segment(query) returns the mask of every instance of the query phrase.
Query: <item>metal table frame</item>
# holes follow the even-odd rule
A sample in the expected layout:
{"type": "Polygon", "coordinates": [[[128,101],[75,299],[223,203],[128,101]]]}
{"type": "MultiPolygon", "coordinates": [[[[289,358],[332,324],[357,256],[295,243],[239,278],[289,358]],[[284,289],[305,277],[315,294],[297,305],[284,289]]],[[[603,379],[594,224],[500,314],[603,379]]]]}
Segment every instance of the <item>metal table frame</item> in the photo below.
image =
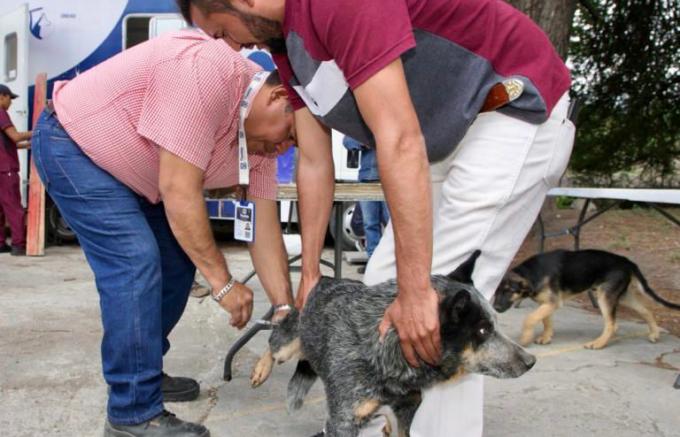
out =
{"type": "MultiPolygon", "coordinates": [[[[627,189],[605,188],[579,188],[562,187],[551,189],[546,195],[551,197],[565,196],[586,199],[575,225],[555,232],[546,232],[542,219],[539,213],[538,221],[540,232],[539,252],[543,252],[546,239],[570,234],[574,239],[574,250],[580,250],[580,230],[588,223],[615,207],[620,205],[624,202],[629,202],[648,205],[664,217],[676,225],[680,227],[680,220],[664,209],[662,205],[680,205],[680,189],[627,189]],[[588,209],[591,203],[595,199],[613,200],[610,205],[587,216],[588,209]]],[[[588,294],[594,308],[599,307],[591,290],[588,294]]],[[[680,374],[673,385],[675,389],[680,389],[680,374]]]]}
{"type": "MultiPolygon", "coordinates": [[[[334,255],[332,263],[322,259],[322,264],[333,269],[335,279],[342,279],[342,258],[343,246],[341,237],[343,230],[343,204],[347,202],[368,201],[380,201],[385,200],[380,183],[336,183],[333,202],[335,218],[335,230],[334,255]]],[[[255,321],[254,325],[233,344],[226,355],[224,363],[223,379],[230,382],[232,378],[232,363],[237,352],[244,346],[260,331],[272,329],[271,318],[274,312],[273,306],[262,318],[255,321]]],[[[293,184],[279,185],[277,200],[297,202],[297,187],[293,184]]],[[[257,274],[253,269],[241,282],[245,284],[257,274]]],[[[297,255],[289,258],[288,263],[290,265],[300,260],[303,256],[297,255]]],[[[291,205],[288,221],[289,227],[291,222],[293,206],[291,205]]]]}
{"type": "Polygon", "coordinates": [[[574,250],[580,250],[580,234],[581,228],[609,210],[626,202],[645,204],[651,207],[674,224],[680,227],[680,221],[662,208],[662,204],[680,205],[680,189],[623,189],[591,188],[575,188],[561,187],[552,189],[546,195],[550,197],[565,196],[586,199],[575,225],[555,232],[546,233],[542,219],[539,214],[538,222],[541,234],[539,250],[543,252],[546,239],[566,235],[572,235],[574,239],[574,250]],[[613,200],[611,204],[587,217],[588,208],[594,199],[613,200]]]}

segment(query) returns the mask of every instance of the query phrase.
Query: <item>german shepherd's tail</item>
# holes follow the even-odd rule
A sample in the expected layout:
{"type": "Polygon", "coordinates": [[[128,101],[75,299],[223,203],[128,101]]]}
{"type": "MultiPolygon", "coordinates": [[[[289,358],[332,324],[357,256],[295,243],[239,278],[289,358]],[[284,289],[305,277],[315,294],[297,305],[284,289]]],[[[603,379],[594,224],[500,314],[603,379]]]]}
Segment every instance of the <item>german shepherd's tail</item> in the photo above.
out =
{"type": "Polygon", "coordinates": [[[287,397],[287,407],[289,412],[300,409],[303,405],[304,399],[318,377],[308,361],[304,360],[299,360],[295,372],[288,384],[287,397]]]}
{"type": "Polygon", "coordinates": [[[639,268],[636,264],[631,262],[633,270],[633,274],[642,286],[645,292],[657,302],[662,305],[675,310],[680,310],[680,304],[673,303],[666,300],[659,296],[649,285],[639,268]]]}

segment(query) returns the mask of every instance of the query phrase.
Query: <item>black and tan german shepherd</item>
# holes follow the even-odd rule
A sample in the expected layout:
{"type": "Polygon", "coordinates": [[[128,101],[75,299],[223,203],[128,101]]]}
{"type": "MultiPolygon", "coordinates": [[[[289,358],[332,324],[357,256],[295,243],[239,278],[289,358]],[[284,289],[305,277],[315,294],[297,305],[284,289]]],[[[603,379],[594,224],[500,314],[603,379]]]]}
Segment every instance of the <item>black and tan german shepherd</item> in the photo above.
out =
{"type": "Polygon", "coordinates": [[[535,358],[499,331],[491,304],[472,286],[471,276],[479,250],[462,265],[448,276],[434,275],[431,280],[440,297],[439,315],[441,328],[442,356],[439,366],[431,366],[424,362],[417,368],[412,368],[403,357],[397,332],[390,330],[384,340],[380,342],[378,327],[386,309],[397,295],[395,280],[369,287],[358,281],[322,278],[313,291],[300,316],[295,309],[273,329],[269,342],[269,349],[255,366],[251,379],[253,387],[262,384],[270,374],[273,363],[296,359],[300,360],[288,387],[288,403],[290,411],[300,408],[305,396],[318,376],[324,382],[329,414],[324,435],[338,437],[353,437],[381,406],[390,406],[398,419],[400,431],[407,435],[414,415],[420,403],[422,389],[455,379],[466,373],[477,373],[500,378],[516,378],[534,366],[535,358]]]}
{"type": "Polygon", "coordinates": [[[525,319],[519,344],[526,346],[534,340],[534,326],[542,321],[544,328],[543,333],[535,339],[535,344],[549,344],[554,334],[552,315],[567,300],[587,291],[594,291],[605,322],[602,334],[595,340],[584,344],[587,349],[600,349],[605,347],[616,331],[616,313],[619,303],[635,311],[649,326],[649,340],[654,343],[659,339],[659,330],[653,315],[640,299],[640,295],[645,293],[659,303],[669,308],[680,309],[680,305],[669,302],[660,297],[650,286],[637,265],[628,258],[601,250],[583,250],[577,251],[557,250],[536,255],[526,260],[508,272],[497,289],[493,299],[493,307],[499,312],[504,312],[515,303],[527,298],[532,299],[540,306],[525,319]]]}

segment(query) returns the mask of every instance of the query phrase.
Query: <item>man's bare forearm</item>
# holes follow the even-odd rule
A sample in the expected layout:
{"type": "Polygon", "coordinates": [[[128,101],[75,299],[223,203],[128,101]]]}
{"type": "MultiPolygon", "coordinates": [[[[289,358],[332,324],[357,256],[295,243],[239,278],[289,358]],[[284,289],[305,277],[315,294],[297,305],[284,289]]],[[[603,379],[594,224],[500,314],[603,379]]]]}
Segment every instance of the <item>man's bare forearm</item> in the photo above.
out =
{"type": "Polygon", "coordinates": [[[252,260],[259,279],[273,305],[293,304],[292,289],[289,276],[287,255],[283,240],[281,229],[277,213],[277,205],[275,201],[256,198],[251,198],[256,207],[256,223],[255,242],[249,245],[252,260]]]}
{"type": "Polygon", "coordinates": [[[426,292],[430,284],[430,279],[432,252],[432,199],[429,167],[422,135],[413,135],[393,139],[399,143],[385,147],[379,144],[377,149],[379,170],[385,196],[389,206],[394,234],[395,250],[397,265],[397,278],[400,288],[413,292],[426,292]]]}
{"type": "Polygon", "coordinates": [[[401,294],[404,289],[414,293],[426,293],[430,286],[430,274],[432,259],[432,199],[430,177],[425,143],[416,113],[410,98],[402,63],[398,58],[367,80],[354,91],[363,117],[373,133],[375,139],[380,177],[390,211],[394,231],[398,281],[401,294]]]}
{"type": "Polygon", "coordinates": [[[334,171],[332,164],[329,169],[306,164],[301,157],[298,170],[297,181],[299,200],[299,210],[301,225],[301,232],[303,245],[302,252],[303,273],[315,275],[319,273],[319,265],[320,259],[331,211],[334,189],[334,179],[327,176],[334,171]]]}
{"type": "Polygon", "coordinates": [[[217,247],[211,229],[202,191],[187,191],[178,189],[177,191],[171,190],[163,194],[164,205],[170,226],[177,240],[187,255],[209,283],[213,290],[218,290],[229,281],[230,276],[224,256],[217,247]]]}
{"type": "Polygon", "coordinates": [[[397,58],[357,87],[354,91],[362,116],[373,133],[376,143],[379,172],[390,211],[394,234],[397,271],[398,296],[387,308],[379,330],[383,336],[392,325],[398,331],[404,356],[412,366],[418,366],[418,357],[435,366],[441,355],[441,341],[439,331],[438,300],[430,282],[433,246],[432,196],[426,148],[419,121],[411,100],[401,59],[397,58]]]}
{"type": "Polygon", "coordinates": [[[297,171],[297,184],[302,241],[302,272],[303,278],[314,279],[320,275],[319,263],[330,215],[334,190],[334,168],[332,158],[330,131],[322,126],[307,109],[296,111],[296,120],[299,146],[300,150],[297,171]]]}

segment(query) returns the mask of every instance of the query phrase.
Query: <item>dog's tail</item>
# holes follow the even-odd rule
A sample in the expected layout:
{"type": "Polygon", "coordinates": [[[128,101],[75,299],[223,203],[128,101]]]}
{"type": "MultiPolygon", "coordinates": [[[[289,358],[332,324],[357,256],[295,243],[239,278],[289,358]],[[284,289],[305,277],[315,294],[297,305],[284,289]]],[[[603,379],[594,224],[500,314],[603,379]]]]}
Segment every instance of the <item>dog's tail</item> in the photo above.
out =
{"type": "Polygon", "coordinates": [[[636,264],[631,262],[633,270],[634,275],[641,285],[645,292],[657,302],[662,305],[675,310],[680,310],[680,304],[674,303],[666,300],[659,296],[649,285],[646,279],[643,275],[639,268],[636,264]]]}
{"type": "Polygon", "coordinates": [[[299,360],[295,372],[288,384],[287,397],[287,404],[289,412],[300,409],[303,405],[304,399],[318,377],[308,361],[304,360],[299,360]]]}

